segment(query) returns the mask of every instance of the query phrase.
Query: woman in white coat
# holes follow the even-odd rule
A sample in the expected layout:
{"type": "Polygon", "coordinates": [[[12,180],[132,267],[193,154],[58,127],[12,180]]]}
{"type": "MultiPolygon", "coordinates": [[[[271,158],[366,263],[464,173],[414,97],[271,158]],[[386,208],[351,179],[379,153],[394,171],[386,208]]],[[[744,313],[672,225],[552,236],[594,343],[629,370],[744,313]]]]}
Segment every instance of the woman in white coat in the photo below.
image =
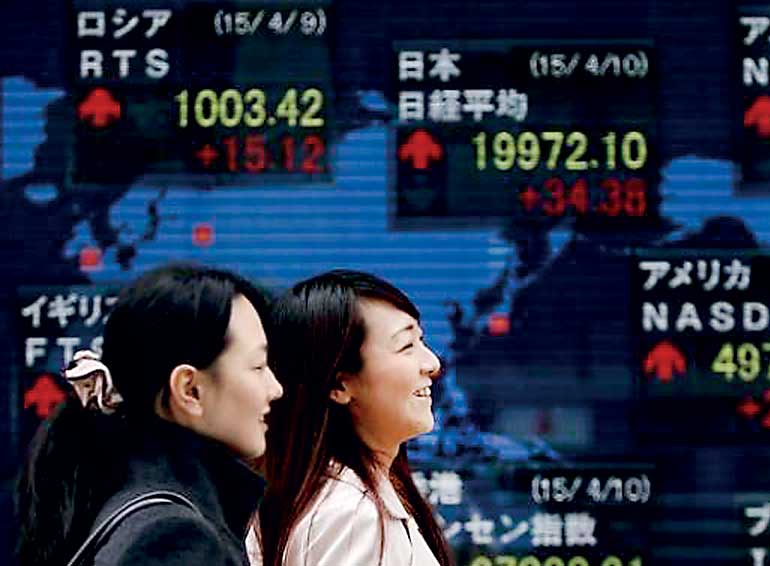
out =
{"type": "Polygon", "coordinates": [[[265,469],[268,485],[255,526],[246,541],[252,563],[273,566],[450,566],[452,562],[448,547],[428,505],[412,482],[404,442],[433,428],[430,387],[440,372],[440,361],[425,344],[417,309],[401,290],[372,275],[356,271],[336,270],[299,283],[275,305],[270,356],[271,367],[281,376],[286,395],[274,405],[270,414],[265,469]]]}

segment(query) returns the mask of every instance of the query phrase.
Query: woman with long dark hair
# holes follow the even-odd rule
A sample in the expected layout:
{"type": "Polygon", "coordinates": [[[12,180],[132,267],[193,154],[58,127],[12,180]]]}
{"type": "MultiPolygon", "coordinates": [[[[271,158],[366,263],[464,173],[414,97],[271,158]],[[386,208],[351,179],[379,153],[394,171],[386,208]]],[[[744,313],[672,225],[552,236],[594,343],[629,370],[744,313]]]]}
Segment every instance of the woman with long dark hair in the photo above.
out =
{"type": "Polygon", "coordinates": [[[421,496],[412,480],[404,442],[433,428],[430,389],[440,370],[440,362],[424,342],[417,309],[403,292],[378,277],[357,271],[335,270],[301,282],[277,302],[274,311],[270,364],[283,381],[287,397],[276,403],[271,415],[264,466],[268,485],[255,526],[246,543],[253,563],[268,566],[409,566],[447,566],[451,563],[450,552],[428,504],[421,496]]]}
{"type": "Polygon", "coordinates": [[[82,564],[139,565],[248,564],[243,539],[264,484],[247,463],[265,452],[265,418],[271,403],[283,392],[266,362],[267,342],[263,324],[269,317],[267,297],[249,282],[227,271],[180,265],[152,270],[122,291],[105,325],[101,360],[94,352],[79,352],[64,375],[73,387],[67,400],[38,430],[21,478],[18,501],[20,525],[18,555],[21,565],[82,564]]]}

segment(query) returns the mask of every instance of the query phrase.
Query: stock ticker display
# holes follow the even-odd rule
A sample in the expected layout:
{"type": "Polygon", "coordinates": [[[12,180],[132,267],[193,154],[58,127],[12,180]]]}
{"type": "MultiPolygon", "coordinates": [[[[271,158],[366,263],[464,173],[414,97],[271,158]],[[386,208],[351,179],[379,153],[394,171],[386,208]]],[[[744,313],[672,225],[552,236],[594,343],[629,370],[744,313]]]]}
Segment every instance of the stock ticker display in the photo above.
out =
{"type": "Polygon", "coordinates": [[[214,177],[213,182],[223,182],[224,177],[250,176],[241,182],[274,181],[294,178],[328,180],[331,172],[327,152],[332,80],[327,39],[329,23],[324,5],[294,5],[290,11],[265,5],[250,6],[215,2],[172,3],[162,8],[138,8],[131,14],[129,7],[116,2],[113,10],[92,10],[89,2],[75,2],[69,28],[69,72],[76,102],[75,153],[72,174],[73,183],[105,183],[139,163],[145,174],[156,174],[161,182],[193,172],[214,177]],[[123,149],[125,143],[134,143],[129,161],[123,149]]]}
{"type": "Polygon", "coordinates": [[[373,271],[405,289],[420,307],[426,337],[445,362],[446,374],[434,388],[435,430],[408,443],[415,482],[433,506],[459,566],[770,566],[770,127],[770,3],[722,0],[546,0],[524,3],[490,1],[210,0],[6,0],[0,9],[5,26],[0,38],[0,329],[2,474],[0,552],[12,548],[11,484],[32,433],[66,394],[59,372],[79,347],[100,348],[102,327],[122,283],[170,259],[191,260],[236,270],[279,292],[300,279],[337,266],[373,271]]]}
{"type": "Polygon", "coordinates": [[[657,64],[650,42],[585,41],[573,43],[559,42],[474,41],[396,43],[393,99],[397,100],[397,218],[423,222],[444,217],[456,217],[467,226],[474,218],[516,219],[527,222],[567,216],[608,226],[622,222],[639,224],[658,217],[655,82],[657,64]]]}

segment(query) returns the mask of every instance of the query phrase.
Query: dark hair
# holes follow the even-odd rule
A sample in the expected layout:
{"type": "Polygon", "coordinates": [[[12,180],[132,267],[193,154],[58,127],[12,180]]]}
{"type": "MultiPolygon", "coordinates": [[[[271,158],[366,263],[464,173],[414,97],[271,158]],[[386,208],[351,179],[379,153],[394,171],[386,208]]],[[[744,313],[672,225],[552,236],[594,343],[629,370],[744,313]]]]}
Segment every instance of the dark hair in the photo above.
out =
{"type": "MultiPolygon", "coordinates": [[[[291,532],[317,496],[327,475],[327,467],[332,459],[354,470],[373,496],[380,512],[380,530],[384,535],[383,506],[376,488],[374,454],[355,433],[350,414],[346,408],[330,400],[330,393],[337,384],[339,372],[357,373],[362,367],[361,349],[366,330],[358,305],[360,298],[380,300],[390,304],[419,320],[419,311],[402,291],[374,275],[356,271],[334,270],[299,283],[274,304],[269,362],[275,374],[281,376],[285,396],[272,404],[264,464],[268,487],[260,507],[260,536],[265,566],[279,566],[291,532]]],[[[404,444],[390,467],[390,478],[402,502],[415,519],[429,546],[442,566],[452,562],[446,542],[428,504],[421,496],[412,479],[404,444]]],[[[381,557],[384,542],[381,536],[381,557]]]]}
{"type": "Polygon", "coordinates": [[[167,401],[167,384],[170,373],[178,364],[187,363],[199,368],[208,368],[225,348],[232,301],[236,295],[243,295],[251,302],[262,320],[269,320],[267,295],[242,278],[226,271],[189,265],[170,265],[150,271],[122,290],[105,326],[102,359],[111,372],[116,388],[123,398],[118,411],[110,415],[84,408],[74,393],[39,428],[32,442],[19,484],[17,505],[20,522],[20,534],[17,551],[21,565],[58,564],[71,555],[85,539],[100,509],[119,488],[125,476],[125,456],[121,451],[132,431],[151,422],[155,415],[155,403],[160,393],[163,404],[167,401]]]}

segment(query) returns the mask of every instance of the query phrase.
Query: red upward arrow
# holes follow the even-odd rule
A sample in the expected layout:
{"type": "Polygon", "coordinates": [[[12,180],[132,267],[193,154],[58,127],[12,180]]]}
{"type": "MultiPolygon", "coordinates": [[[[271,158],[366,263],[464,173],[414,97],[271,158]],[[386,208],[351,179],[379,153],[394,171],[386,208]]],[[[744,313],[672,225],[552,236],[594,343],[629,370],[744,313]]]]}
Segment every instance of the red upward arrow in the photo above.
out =
{"type": "Polygon", "coordinates": [[[672,380],[674,373],[683,374],[686,370],[686,359],[679,349],[678,349],[669,342],[664,340],[657,344],[648,354],[644,361],[644,371],[649,374],[654,373],[659,380],[664,383],[672,380]]]}
{"type": "Polygon", "coordinates": [[[79,104],[77,112],[79,118],[84,121],[90,122],[93,127],[100,128],[105,126],[121,117],[121,107],[119,102],[113,97],[109,91],[103,88],[96,88],[79,104]]]}
{"type": "Polygon", "coordinates": [[[749,128],[752,126],[756,126],[759,137],[770,137],[770,97],[766,95],[762,95],[757,98],[751,106],[745,113],[744,118],[744,127],[749,128]]]}
{"type": "Polygon", "coordinates": [[[440,160],[443,156],[443,149],[428,132],[422,129],[417,129],[410,135],[405,143],[398,149],[398,156],[401,161],[412,161],[412,166],[416,169],[424,170],[429,168],[430,160],[440,160]]]}
{"type": "Polygon", "coordinates": [[[27,409],[33,407],[37,415],[41,420],[46,418],[55,408],[60,403],[66,399],[66,395],[57,384],[52,376],[48,374],[42,374],[35,382],[33,386],[24,393],[24,408],[27,409]]]}

